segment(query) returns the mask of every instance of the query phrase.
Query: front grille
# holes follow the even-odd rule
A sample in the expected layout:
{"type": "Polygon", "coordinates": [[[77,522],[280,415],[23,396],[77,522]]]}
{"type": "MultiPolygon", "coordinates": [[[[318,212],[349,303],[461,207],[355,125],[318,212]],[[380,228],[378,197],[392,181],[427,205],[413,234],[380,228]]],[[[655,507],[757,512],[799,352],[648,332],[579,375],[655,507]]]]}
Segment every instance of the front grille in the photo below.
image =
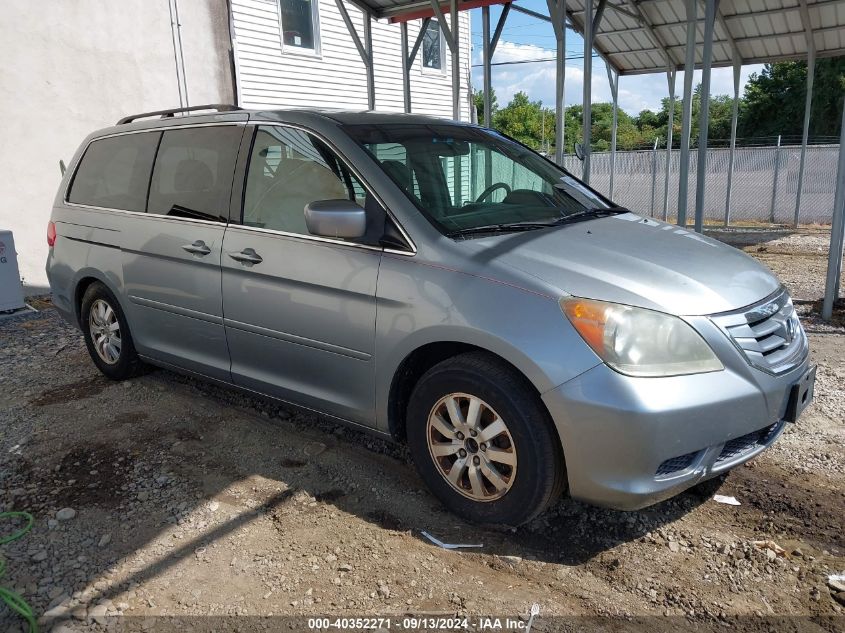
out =
{"type": "Polygon", "coordinates": [[[714,465],[714,467],[732,460],[744,454],[765,446],[778,431],[780,423],[775,423],[757,431],[739,437],[726,442],[721,452],[714,465]]]}
{"type": "Polygon", "coordinates": [[[776,295],[754,306],[737,311],[712,316],[711,318],[734,342],[742,351],[751,364],[770,373],[779,374],[788,371],[803,362],[808,352],[807,340],[794,309],[791,299],[785,289],[781,289],[776,295]]]}
{"type": "Polygon", "coordinates": [[[690,467],[700,452],[699,450],[691,453],[668,459],[661,463],[656,472],[656,476],[663,477],[685,470],[690,467]]]}

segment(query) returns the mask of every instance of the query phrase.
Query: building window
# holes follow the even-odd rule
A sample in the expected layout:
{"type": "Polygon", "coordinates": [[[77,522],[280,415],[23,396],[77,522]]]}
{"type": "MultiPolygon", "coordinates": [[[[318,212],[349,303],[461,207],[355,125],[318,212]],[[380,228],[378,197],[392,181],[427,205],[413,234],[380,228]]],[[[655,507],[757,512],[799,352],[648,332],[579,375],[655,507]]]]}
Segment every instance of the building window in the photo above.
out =
{"type": "Polygon", "coordinates": [[[422,62],[424,68],[442,70],[443,66],[442,53],[442,42],[441,31],[438,21],[434,20],[430,20],[425,32],[422,47],[423,51],[422,62]]]}
{"type": "Polygon", "coordinates": [[[280,10],[280,18],[283,46],[308,52],[317,52],[319,48],[318,23],[318,0],[279,0],[280,10]]]}

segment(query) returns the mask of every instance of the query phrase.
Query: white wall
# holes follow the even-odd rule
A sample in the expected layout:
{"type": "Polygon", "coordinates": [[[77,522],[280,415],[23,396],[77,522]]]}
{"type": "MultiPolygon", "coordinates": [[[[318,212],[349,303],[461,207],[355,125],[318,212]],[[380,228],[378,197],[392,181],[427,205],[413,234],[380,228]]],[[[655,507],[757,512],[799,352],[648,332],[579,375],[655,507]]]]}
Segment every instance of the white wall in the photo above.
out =
{"type": "MultiPolygon", "coordinates": [[[[67,163],[83,138],[92,131],[112,124],[127,114],[179,106],[168,0],[122,0],[115,2],[92,0],[40,3],[23,0],[4,1],[0,41],[0,119],[4,135],[0,156],[0,228],[14,231],[22,276],[27,284],[46,285],[44,266],[47,254],[46,229],[54,196],[60,180],[59,159],[67,163]]],[[[190,103],[230,102],[234,99],[228,49],[230,41],[226,4],[221,0],[178,0],[190,103]]]]}
{"type": "MultiPolygon", "coordinates": [[[[249,107],[279,108],[310,107],[367,109],[366,75],[364,66],[334,0],[318,0],[321,49],[319,57],[282,49],[279,21],[278,0],[231,0],[238,58],[242,105],[249,107]]],[[[401,112],[403,108],[400,25],[373,20],[372,27],[375,67],[376,110],[401,112]]],[[[411,70],[412,112],[452,118],[451,77],[451,54],[443,41],[444,71],[423,70],[420,51],[411,70]]],[[[470,15],[465,10],[459,16],[461,69],[461,120],[470,120],[469,80],[470,72],[470,15]]],[[[363,39],[363,15],[348,2],[348,11],[359,34],[363,39]]],[[[421,20],[409,22],[409,48],[419,32],[421,20]]]]}

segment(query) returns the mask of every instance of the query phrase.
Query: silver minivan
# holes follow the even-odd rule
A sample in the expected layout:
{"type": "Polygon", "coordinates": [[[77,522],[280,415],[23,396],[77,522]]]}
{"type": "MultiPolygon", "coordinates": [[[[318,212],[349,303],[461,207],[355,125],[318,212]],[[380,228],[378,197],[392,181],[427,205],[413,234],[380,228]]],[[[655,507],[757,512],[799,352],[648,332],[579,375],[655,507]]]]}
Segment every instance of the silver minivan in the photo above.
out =
{"type": "Polygon", "coordinates": [[[529,521],[562,494],[622,510],[645,507],[742,464],[771,445],[812,399],[815,370],[809,365],[807,339],[786,290],[768,269],[743,253],[694,232],[631,213],[511,138],[477,126],[412,115],[324,111],[246,111],[228,106],[204,106],[206,114],[166,111],[124,118],[116,126],[93,133],[81,145],[62,180],[49,223],[47,268],[56,309],[83,332],[94,364],[110,379],[127,379],[151,363],[312,409],[406,443],[424,481],[449,509],[472,521],[514,525],[529,521]]]}

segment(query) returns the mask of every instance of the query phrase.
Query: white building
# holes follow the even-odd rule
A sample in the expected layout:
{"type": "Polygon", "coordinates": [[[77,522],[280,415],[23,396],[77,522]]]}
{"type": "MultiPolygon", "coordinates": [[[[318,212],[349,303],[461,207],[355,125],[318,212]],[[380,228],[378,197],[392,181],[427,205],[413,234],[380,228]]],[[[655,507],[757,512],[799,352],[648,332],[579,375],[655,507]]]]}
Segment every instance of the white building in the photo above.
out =
{"type": "MultiPolygon", "coordinates": [[[[238,92],[240,104],[246,107],[286,108],[308,106],[357,109],[367,109],[367,84],[365,67],[335,0],[231,0],[238,75],[238,92]]],[[[432,18],[410,73],[412,112],[452,118],[451,54],[437,20],[432,18]]],[[[400,25],[377,20],[372,26],[376,110],[403,111],[402,69],[400,25]]],[[[471,120],[470,60],[470,13],[464,10],[459,15],[461,86],[461,120],[471,120]]],[[[350,17],[357,32],[363,33],[363,13],[347,3],[350,17]]],[[[421,19],[407,22],[411,46],[421,26],[421,19]]]]}
{"type": "MultiPolygon", "coordinates": [[[[27,285],[45,286],[46,228],[60,176],[59,160],[68,162],[82,139],[93,130],[108,126],[127,114],[205,103],[236,103],[244,107],[288,108],[295,107],[367,108],[367,72],[335,0],[124,0],[108,3],[97,0],[52,3],[47,13],[36,3],[4,2],[0,30],[0,54],[3,58],[0,118],[3,122],[4,140],[0,153],[0,227],[14,232],[21,274],[27,285]]],[[[436,20],[432,20],[410,73],[413,112],[452,118],[451,56],[436,20]]],[[[400,25],[377,20],[372,23],[375,109],[403,111],[403,95],[400,25]]],[[[461,120],[469,120],[472,112],[470,93],[470,27],[468,11],[460,13],[461,120]]],[[[362,33],[363,13],[347,2],[351,23],[362,33]]],[[[419,31],[420,20],[407,23],[412,43],[419,31]]]]}

